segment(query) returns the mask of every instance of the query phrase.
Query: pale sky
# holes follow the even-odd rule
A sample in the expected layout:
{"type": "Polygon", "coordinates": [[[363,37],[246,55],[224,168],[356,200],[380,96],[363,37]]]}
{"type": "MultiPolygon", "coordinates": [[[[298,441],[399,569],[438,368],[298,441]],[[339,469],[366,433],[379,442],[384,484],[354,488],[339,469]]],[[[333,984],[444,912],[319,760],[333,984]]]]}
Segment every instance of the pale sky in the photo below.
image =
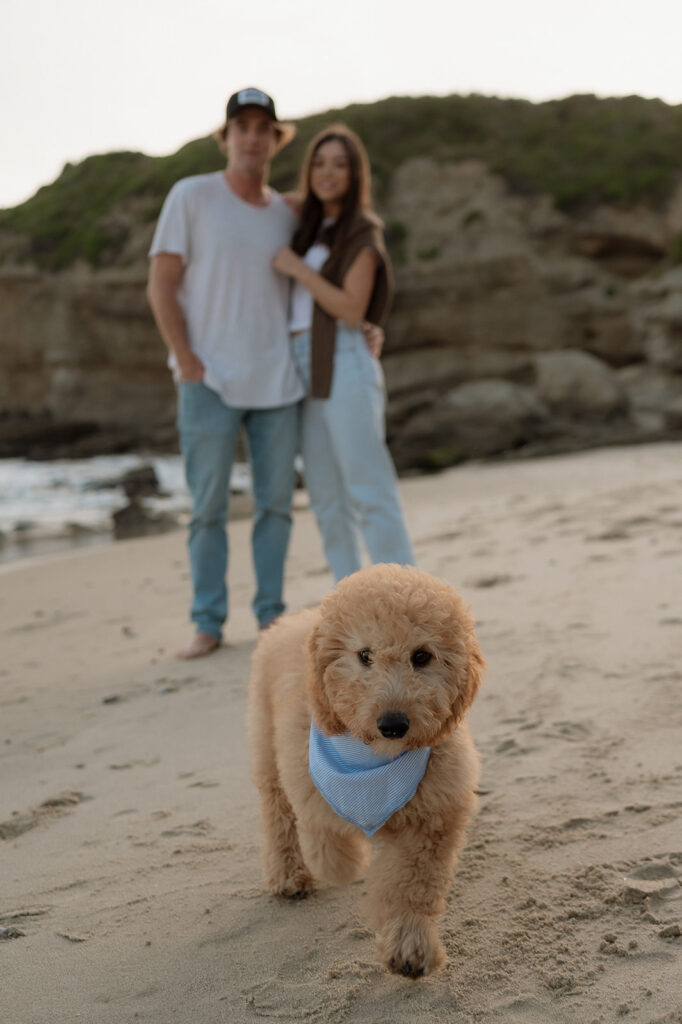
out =
{"type": "Polygon", "coordinates": [[[228,95],[252,84],[273,94],[281,120],[358,102],[369,102],[393,95],[442,95],[473,92],[539,101],[579,93],[656,96],[672,104],[682,103],[682,0],[411,0],[251,0],[248,4],[219,0],[0,0],[0,90],[2,137],[0,168],[0,208],[17,204],[54,179],[67,161],[76,162],[88,155],[116,150],[139,150],[152,155],[171,153],[188,141],[211,132],[222,120],[228,95]]]}

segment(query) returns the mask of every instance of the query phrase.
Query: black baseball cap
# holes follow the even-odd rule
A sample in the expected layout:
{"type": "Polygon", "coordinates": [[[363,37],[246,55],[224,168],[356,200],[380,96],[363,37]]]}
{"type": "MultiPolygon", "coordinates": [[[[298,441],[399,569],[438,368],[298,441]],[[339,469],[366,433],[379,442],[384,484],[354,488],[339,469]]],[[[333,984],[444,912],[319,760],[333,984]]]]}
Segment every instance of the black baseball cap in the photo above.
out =
{"type": "Polygon", "coordinates": [[[274,101],[266,92],[254,87],[248,87],[233,93],[227,103],[225,125],[216,133],[216,137],[226,131],[227,123],[244,109],[254,108],[263,110],[272,120],[278,137],[277,151],[279,151],[293,139],[296,133],[296,125],[289,123],[278,122],[274,101]]]}
{"type": "Polygon", "coordinates": [[[249,87],[238,91],[231,95],[228,101],[226,111],[226,119],[228,120],[236,115],[243,109],[249,107],[257,107],[262,109],[271,117],[273,121],[277,122],[275,106],[273,99],[267,94],[261,90],[253,87],[249,87]]]}

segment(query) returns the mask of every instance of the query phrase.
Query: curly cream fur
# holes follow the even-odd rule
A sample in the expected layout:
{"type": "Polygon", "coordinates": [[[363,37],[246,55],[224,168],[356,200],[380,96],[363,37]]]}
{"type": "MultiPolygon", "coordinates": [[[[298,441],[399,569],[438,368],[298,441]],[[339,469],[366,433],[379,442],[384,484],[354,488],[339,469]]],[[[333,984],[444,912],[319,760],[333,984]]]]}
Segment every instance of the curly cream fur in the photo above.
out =
{"type": "Polygon", "coordinates": [[[326,597],[319,609],[284,618],[263,634],[254,656],[249,698],[249,717],[253,777],[261,795],[264,882],[272,893],[301,898],[314,888],[316,880],[337,883],[351,882],[368,873],[368,902],[382,960],[392,971],[416,978],[440,967],[445,955],[436,928],[476,801],[478,757],[464,716],[475,696],[485,664],[474,634],[474,620],[465,602],[448,584],[412,567],[376,564],[345,579],[326,597]],[[414,797],[374,835],[377,853],[370,866],[370,843],[359,828],[341,819],[317,791],[308,772],[308,738],[311,719],[328,735],[349,732],[383,754],[396,755],[402,750],[430,745],[432,750],[427,769],[414,797]],[[409,729],[403,738],[383,738],[376,720],[386,710],[401,711],[409,718],[409,729]],[[410,656],[420,648],[433,655],[427,665],[414,667],[410,656]],[[371,650],[372,665],[363,665],[357,652],[371,650]]]}

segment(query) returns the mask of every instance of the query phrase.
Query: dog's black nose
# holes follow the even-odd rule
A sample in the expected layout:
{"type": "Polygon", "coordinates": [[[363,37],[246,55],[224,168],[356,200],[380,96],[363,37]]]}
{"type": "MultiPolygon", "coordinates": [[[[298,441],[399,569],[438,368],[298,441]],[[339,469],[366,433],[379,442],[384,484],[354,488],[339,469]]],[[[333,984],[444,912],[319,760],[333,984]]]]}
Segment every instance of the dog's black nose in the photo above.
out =
{"type": "Polygon", "coordinates": [[[398,711],[386,711],[381,714],[377,720],[377,726],[382,735],[386,738],[400,738],[404,736],[409,728],[409,719],[405,713],[398,711]]]}

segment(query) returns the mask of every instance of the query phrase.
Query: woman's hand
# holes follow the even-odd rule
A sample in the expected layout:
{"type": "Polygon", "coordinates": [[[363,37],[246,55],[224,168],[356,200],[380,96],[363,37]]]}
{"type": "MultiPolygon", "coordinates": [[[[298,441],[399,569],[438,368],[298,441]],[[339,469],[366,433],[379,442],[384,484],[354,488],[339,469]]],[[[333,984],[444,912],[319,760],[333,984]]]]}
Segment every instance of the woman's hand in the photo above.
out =
{"type": "Polygon", "coordinates": [[[367,321],[363,321],[362,327],[368,349],[373,357],[378,359],[380,358],[385,338],[385,335],[382,327],[377,325],[372,324],[367,321]]]}
{"type": "Polygon", "coordinates": [[[284,247],[278,251],[274,258],[272,265],[274,269],[287,276],[296,278],[300,276],[301,270],[305,265],[301,259],[296,255],[290,247],[284,247]]]}

